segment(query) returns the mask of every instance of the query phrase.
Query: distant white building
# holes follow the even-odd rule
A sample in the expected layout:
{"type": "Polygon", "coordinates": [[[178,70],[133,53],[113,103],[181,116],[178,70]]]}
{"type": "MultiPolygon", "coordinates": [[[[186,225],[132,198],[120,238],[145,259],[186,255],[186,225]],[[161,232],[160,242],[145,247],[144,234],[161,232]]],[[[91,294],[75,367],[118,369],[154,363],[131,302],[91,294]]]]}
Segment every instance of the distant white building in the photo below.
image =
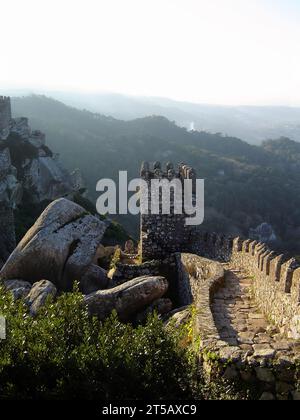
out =
{"type": "Polygon", "coordinates": [[[192,120],[192,122],[190,122],[189,130],[187,131],[195,131],[195,124],[192,120]]]}

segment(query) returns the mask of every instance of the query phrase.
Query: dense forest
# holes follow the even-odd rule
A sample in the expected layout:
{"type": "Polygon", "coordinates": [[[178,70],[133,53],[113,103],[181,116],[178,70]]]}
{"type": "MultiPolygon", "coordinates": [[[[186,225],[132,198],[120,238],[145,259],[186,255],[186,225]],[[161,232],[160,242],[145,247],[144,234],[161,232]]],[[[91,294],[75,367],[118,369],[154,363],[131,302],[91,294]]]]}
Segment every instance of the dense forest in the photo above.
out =
{"type": "MultiPolygon", "coordinates": [[[[86,181],[91,199],[95,200],[97,196],[95,189],[96,183],[99,179],[105,177],[117,178],[119,170],[127,170],[130,178],[138,176],[140,164],[143,160],[152,161],[158,160],[162,162],[171,161],[175,163],[186,162],[196,169],[198,177],[205,179],[205,219],[203,229],[235,235],[247,236],[250,228],[254,228],[264,221],[271,224],[278,238],[277,247],[300,255],[300,144],[287,138],[266,141],[260,146],[253,146],[237,138],[197,131],[190,132],[163,117],[153,116],[128,121],[124,121],[69,107],[55,100],[42,96],[31,96],[22,98],[13,98],[13,115],[30,117],[32,126],[42,129],[47,134],[47,143],[52,150],[60,153],[62,161],[70,168],[79,167],[86,181]]],[[[127,216],[119,219],[132,235],[137,236],[138,219],[127,216]]]]}

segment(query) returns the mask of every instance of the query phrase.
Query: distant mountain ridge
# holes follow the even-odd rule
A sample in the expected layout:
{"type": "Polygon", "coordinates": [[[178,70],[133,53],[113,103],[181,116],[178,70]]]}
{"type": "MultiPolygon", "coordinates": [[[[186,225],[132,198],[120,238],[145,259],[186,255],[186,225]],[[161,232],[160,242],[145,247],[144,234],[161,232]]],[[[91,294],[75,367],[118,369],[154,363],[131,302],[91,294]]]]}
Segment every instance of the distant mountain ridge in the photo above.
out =
{"type": "Polygon", "coordinates": [[[54,91],[45,94],[61,101],[70,106],[113,117],[117,119],[128,120],[154,115],[161,115],[183,127],[214,133],[219,132],[231,136],[239,137],[251,144],[259,144],[263,141],[271,138],[288,137],[300,142],[300,108],[283,106],[226,106],[199,104],[177,101],[165,98],[131,96],[109,93],[90,94],[80,93],[73,93],[54,91]]]}
{"type": "MultiPolygon", "coordinates": [[[[12,104],[15,115],[27,115],[34,125],[46,132],[49,146],[60,153],[62,161],[69,168],[80,167],[88,187],[90,197],[94,202],[97,197],[95,187],[98,180],[105,177],[117,179],[119,170],[127,170],[129,178],[138,176],[141,161],[186,162],[195,168],[199,177],[205,179],[206,205],[204,229],[229,234],[247,236],[250,228],[254,228],[264,222],[270,223],[274,229],[277,237],[281,239],[283,248],[300,254],[300,158],[300,143],[284,138],[264,143],[260,146],[251,145],[237,138],[197,131],[190,132],[162,116],[151,116],[128,121],[120,120],[87,111],[81,111],[44,96],[13,98],[12,104]]],[[[126,216],[119,219],[130,232],[137,235],[137,220],[126,216]]]]}

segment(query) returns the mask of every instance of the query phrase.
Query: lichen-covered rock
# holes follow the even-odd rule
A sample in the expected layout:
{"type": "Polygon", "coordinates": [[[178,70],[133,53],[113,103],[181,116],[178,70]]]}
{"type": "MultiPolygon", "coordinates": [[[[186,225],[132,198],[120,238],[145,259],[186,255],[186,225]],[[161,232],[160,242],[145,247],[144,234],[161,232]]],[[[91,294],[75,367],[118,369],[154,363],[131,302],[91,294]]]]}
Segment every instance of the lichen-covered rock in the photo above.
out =
{"type": "Polygon", "coordinates": [[[38,281],[42,278],[46,278],[54,283],[59,290],[71,290],[75,280],[80,281],[92,264],[94,256],[103,236],[106,226],[100,219],[87,213],[82,207],[66,199],[60,199],[51,203],[24,237],[12,254],[0,272],[0,279],[4,280],[21,278],[32,283],[38,281]]]}
{"type": "Polygon", "coordinates": [[[30,292],[32,285],[28,282],[21,280],[8,280],[3,282],[3,286],[13,294],[14,298],[15,299],[19,299],[26,296],[30,292]]]}
{"type": "Polygon", "coordinates": [[[121,320],[128,320],[132,316],[137,313],[157,299],[161,298],[166,292],[168,288],[168,281],[163,277],[158,276],[156,277],[146,276],[134,279],[114,288],[93,293],[85,297],[85,302],[87,305],[90,313],[97,316],[101,320],[102,320],[109,316],[114,309],[121,320]]]}
{"type": "Polygon", "coordinates": [[[40,308],[45,305],[46,301],[49,296],[55,297],[57,290],[53,283],[47,280],[42,280],[34,284],[28,295],[26,296],[25,300],[29,307],[31,315],[35,316],[40,308]]]}

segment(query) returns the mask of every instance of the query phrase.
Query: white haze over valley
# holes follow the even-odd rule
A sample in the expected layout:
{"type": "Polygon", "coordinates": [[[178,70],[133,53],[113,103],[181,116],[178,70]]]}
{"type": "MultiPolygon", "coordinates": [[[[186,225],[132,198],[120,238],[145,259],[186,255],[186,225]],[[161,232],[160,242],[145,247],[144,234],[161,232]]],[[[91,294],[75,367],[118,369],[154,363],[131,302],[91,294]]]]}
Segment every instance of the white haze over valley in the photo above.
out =
{"type": "Polygon", "coordinates": [[[300,0],[91,0],[11,0],[1,2],[1,23],[0,27],[1,49],[0,90],[7,88],[22,88],[90,92],[111,91],[129,95],[166,97],[182,101],[210,104],[233,105],[277,105],[300,106],[300,0]]]}
{"type": "Polygon", "coordinates": [[[122,119],[130,119],[152,115],[162,115],[189,129],[203,130],[237,136],[256,145],[265,139],[286,136],[300,142],[300,100],[300,0],[89,0],[10,0],[1,4],[0,36],[3,41],[1,47],[0,94],[15,96],[31,93],[45,94],[69,105],[122,119]]]}

